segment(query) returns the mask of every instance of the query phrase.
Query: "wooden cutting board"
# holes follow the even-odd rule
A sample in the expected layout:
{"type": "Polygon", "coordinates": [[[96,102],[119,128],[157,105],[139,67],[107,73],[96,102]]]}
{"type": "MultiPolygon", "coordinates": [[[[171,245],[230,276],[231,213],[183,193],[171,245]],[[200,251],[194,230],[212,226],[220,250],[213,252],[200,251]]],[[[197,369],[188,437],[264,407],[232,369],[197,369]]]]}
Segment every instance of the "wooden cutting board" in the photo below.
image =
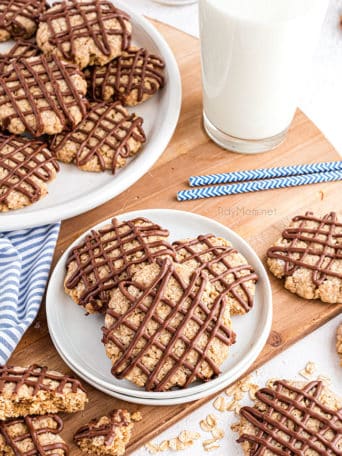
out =
{"type": "MultiPolygon", "coordinates": [[[[240,155],[222,150],[209,140],[203,131],[201,121],[201,84],[198,40],[163,24],[154,22],[174,51],[180,68],[183,86],[183,99],[181,117],[175,134],[166,151],[154,167],[131,188],[118,197],[87,213],[63,222],[54,260],[54,265],[63,252],[74,239],[95,224],[116,214],[143,208],[174,208],[198,213],[212,218],[232,228],[249,242],[263,260],[268,246],[274,242],[292,217],[309,209],[324,214],[339,207],[342,187],[341,183],[333,183],[282,190],[277,190],[182,203],[176,202],[176,191],[187,187],[186,181],[189,175],[321,161],[338,160],[338,155],[322,134],[302,112],[298,112],[285,143],[275,151],[254,156],[240,155]]],[[[281,282],[271,277],[274,305],[274,318],[271,336],[253,368],[259,366],[342,311],[341,306],[305,301],[284,290],[281,282]]],[[[78,427],[92,418],[107,412],[114,407],[124,407],[130,410],[141,410],[144,419],[136,424],[133,436],[128,448],[128,454],[210,399],[210,397],[190,404],[168,407],[137,406],[116,400],[88,386],[89,404],[84,412],[65,417],[64,437],[71,446],[71,456],[80,456],[81,452],[72,444],[72,436],[78,427]]],[[[17,348],[10,361],[17,364],[41,363],[58,370],[70,372],[55,350],[48,333],[44,305],[35,323],[28,331],[17,348]]]]}

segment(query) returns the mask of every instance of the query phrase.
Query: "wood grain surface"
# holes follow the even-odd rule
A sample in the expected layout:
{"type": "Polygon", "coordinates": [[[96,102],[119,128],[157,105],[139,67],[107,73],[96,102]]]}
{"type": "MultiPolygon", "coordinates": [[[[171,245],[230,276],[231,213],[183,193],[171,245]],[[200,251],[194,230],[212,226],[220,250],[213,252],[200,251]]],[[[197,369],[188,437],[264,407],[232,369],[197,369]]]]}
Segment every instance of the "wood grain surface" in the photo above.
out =
{"type": "MultiPolygon", "coordinates": [[[[138,209],[151,208],[174,208],[198,213],[212,218],[228,226],[246,239],[263,260],[268,246],[274,242],[292,217],[309,209],[321,214],[336,210],[341,194],[341,183],[332,183],[281,190],[277,190],[181,203],[176,201],[176,191],[187,187],[186,181],[189,175],[332,160],[339,159],[337,154],[321,133],[303,113],[298,112],[285,143],[273,152],[252,156],[235,154],[222,150],[209,140],[203,131],[201,121],[201,84],[198,40],[163,24],[153,22],[164,36],[174,51],[181,71],[183,90],[183,100],[180,120],[174,136],[166,151],[154,167],[131,188],[118,197],[87,213],[63,222],[54,258],[54,264],[72,241],[93,225],[116,214],[138,209]]],[[[342,311],[340,306],[302,300],[283,289],[281,282],[271,277],[274,305],[274,318],[272,332],[267,344],[253,367],[259,366],[342,311]]],[[[86,385],[89,393],[89,405],[83,413],[65,416],[65,428],[62,434],[71,447],[71,456],[77,456],[81,454],[72,441],[72,436],[78,427],[92,418],[107,412],[114,407],[124,407],[130,410],[140,410],[145,418],[135,426],[133,437],[127,450],[128,454],[210,399],[208,398],[186,405],[167,407],[136,406],[116,400],[86,385]]],[[[27,332],[11,358],[10,362],[24,365],[35,362],[66,372],[70,372],[55,350],[48,333],[44,304],[37,320],[27,332]]]]}

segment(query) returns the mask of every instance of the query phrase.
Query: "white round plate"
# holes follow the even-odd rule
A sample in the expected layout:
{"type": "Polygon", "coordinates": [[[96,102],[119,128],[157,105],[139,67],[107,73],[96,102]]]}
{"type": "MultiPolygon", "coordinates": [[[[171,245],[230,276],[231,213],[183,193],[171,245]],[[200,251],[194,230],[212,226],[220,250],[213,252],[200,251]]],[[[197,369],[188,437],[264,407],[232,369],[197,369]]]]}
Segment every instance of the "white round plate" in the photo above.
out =
{"type": "MultiPolygon", "coordinates": [[[[188,237],[195,237],[200,234],[212,233],[227,239],[244,255],[260,277],[256,289],[255,304],[253,310],[248,315],[233,317],[233,327],[237,335],[237,342],[231,348],[229,356],[221,368],[222,374],[217,378],[205,383],[195,383],[184,389],[179,389],[166,392],[147,392],[126,380],[119,380],[111,375],[111,365],[101,341],[102,336],[103,316],[99,315],[86,316],[83,308],[77,305],[64,293],[63,284],[66,262],[69,252],[87,233],[78,238],[66,251],[60,259],[56,266],[49,283],[46,302],[49,331],[57,349],[71,369],[77,370],[80,376],[100,387],[123,395],[146,400],[163,400],[170,405],[177,398],[182,398],[184,403],[205,396],[221,389],[241,376],[255,360],[265,344],[270,331],[272,319],[272,299],[271,290],[267,274],[259,258],[250,246],[237,234],[223,225],[208,218],[191,213],[166,209],[154,209],[150,210],[137,211],[117,216],[121,221],[141,216],[148,218],[169,229],[171,241],[188,237]]],[[[105,225],[107,221],[99,224],[95,228],[105,225]]]]}
{"type": "MultiPolygon", "coordinates": [[[[181,103],[181,80],[176,60],[170,48],[160,33],[145,19],[132,11],[124,4],[114,0],[115,5],[128,12],[131,16],[133,27],[133,43],[161,56],[164,60],[166,65],[166,80],[164,88],[142,105],[128,109],[145,118],[143,126],[148,140],[141,151],[124,169],[120,170],[113,176],[109,171],[102,173],[83,172],[73,165],[61,164],[61,169],[56,178],[48,187],[49,194],[39,202],[22,209],[5,213],[0,213],[0,231],[4,231],[24,228],[46,224],[72,217],[87,211],[109,200],[122,192],[132,185],[150,169],[164,151],[172,136],[178,121],[181,103]]],[[[7,43],[0,45],[0,52],[6,52],[7,43]]]]}

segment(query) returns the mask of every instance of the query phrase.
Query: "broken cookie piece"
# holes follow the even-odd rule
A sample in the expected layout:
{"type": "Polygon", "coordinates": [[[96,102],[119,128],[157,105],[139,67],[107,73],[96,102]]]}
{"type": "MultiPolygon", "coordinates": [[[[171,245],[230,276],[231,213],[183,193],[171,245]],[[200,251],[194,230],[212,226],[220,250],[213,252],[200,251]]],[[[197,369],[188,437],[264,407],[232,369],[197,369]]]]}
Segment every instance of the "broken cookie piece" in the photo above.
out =
{"type": "Polygon", "coordinates": [[[4,422],[0,421],[0,454],[8,456],[69,456],[69,448],[59,434],[63,429],[63,421],[58,415],[46,415],[44,416],[28,416],[4,422]]]}
{"type": "Polygon", "coordinates": [[[8,366],[0,367],[0,420],[33,414],[42,415],[49,413],[65,412],[70,413],[83,410],[88,400],[86,392],[80,382],[76,379],[55,371],[50,370],[46,367],[42,367],[37,365],[32,365],[28,367],[8,366]]]}
{"type": "Polygon", "coordinates": [[[132,417],[127,410],[118,409],[98,419],[94,419],[84,426],[79,429],[74,436],[74,440],[81,450],[87,454],[103,456],[120,456],[124,455],[126,446],[130,439],[133,426],[132,417]]]}

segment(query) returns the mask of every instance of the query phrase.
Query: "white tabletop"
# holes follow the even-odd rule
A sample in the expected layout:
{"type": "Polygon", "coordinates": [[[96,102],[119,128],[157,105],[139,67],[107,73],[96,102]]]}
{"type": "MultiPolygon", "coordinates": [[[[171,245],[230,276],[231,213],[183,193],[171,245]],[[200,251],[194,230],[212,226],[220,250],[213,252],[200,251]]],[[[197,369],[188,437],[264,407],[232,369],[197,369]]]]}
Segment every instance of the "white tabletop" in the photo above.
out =
{"type": "MultiPolygon", "coordinates": [[[[342,12],[342,6],[339,0],[330,0],[330,6],[322,29],[321,38],[314,57],[311,71],[303,90],[299,106],[316,124],[342,155],[342,82],[342,29],[339,25],[339,17],[342,12]]],[[[342,323],[342,317],[339,316],[276,357],[259,369],[254,375],[254,382],[261,386],[270,378],[278,377],[303,379],[298,373],[305,366],[308,361],[314,361],[318,367],[315,375],[322,374],[328,376],[332,379],[332,388],[342,395],[342,369],[339,365],[335,347],[335,334],[338,324],[342,323]]],[[[194,446],[179,453],[189,456],[206,454],[201,443],[211,435],[202,431],[198,423],[209,414],[213,413],[218,418],[220,425],[225,431],[225,436],[219,443],[219,448],[209,453],[219,456],[224,455],[236,456],[243,455],[239,445],[235,443],[236,435],[230,431],[230,425],[237,420],[232,412],[219,412],[213,408],[212,401],[169,429],[153,441],[157,443],[176,437],[182,430],[193,430],[201,433],[201,437],[194,446]]],[[[130,7],[145,15],[167,23],[193,35],[198,37],[197,5],[191,5],[178,7],[164,6],[149,0],[127,0],[130,7]]],[[[134,453],[137,456],[144,456],[151,454],[144,448],[134,453]]],[[[161,453],[166,456],[175,454],[174,450],[161,453]]]]}
{"type": "MultiPolygon", "coordinates": [[[[275,378],[294,379],[306,381],[299,373],[310,360],[316,364],[317,369],[313,376],[315,378],[320,375],[324,375],[332,380],[331,388],[340,395],[342,394],[342,369],[339,365],[339,361],[335,346],[336,340],[335,336],[337,327],[342,321],[342,316],[340,315],[274,358],[256,371],[252,376],[253,382],[263,387],[269,379],[275,378]]],[[[203,431],[199,424],[208,414],[214,414],[219,423],[219,427],[225,431],[225,437],[218,443],[220,447],[209,453],[215,456],[243,456],[243,453],[236,442],[237,434],[231,431],[230,425],[238,421],[236,415],[232,412],[219,412],[213,406],[213,400],[173,426],[151,442],[159,444],[164,440],[169,440],[178,436],[184,429],[199,432],[201,436],[194,445],[179,453],[188,456],[206,455],[202,445],[204,440],[211,438],[211,434],[203,431]]],[[[145,447],[134,453],[134,456],[148,456],[150,453],[145,447]]],[[[158,454],[166,456],[175,456],[175,451],[166,451],[158,454]]],[[[242,404],[252,404],[247,395],[242,404]]],[[[225,394],[221,394],[227,402],[231,401],[225,394]]]]}

